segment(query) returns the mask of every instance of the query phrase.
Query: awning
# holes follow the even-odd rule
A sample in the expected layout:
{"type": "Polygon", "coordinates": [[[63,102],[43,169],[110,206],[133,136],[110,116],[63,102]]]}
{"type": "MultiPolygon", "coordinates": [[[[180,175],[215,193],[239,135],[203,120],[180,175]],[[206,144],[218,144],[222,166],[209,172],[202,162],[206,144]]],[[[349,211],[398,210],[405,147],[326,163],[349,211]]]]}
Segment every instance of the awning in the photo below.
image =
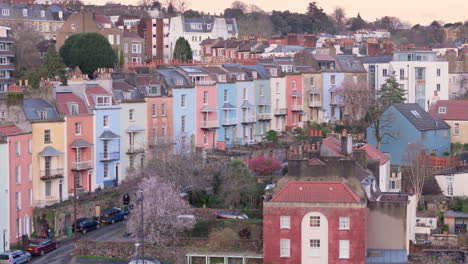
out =
{"type": "Polygon", "coordinates": [[[229,103],[224,103],[224,106],[223,104],[222,109],[236,109],[236,106],[233,105],[229,103]]]}
{"type": "Polygon", "coordinates": [[[63,155],[64,153],[59,151],[54,148],[50,146],[46,146],[40,153],[37,154],[40,156],[56,156],[63,155]]]}
{"type": "Polygon", "coordinates": [[[292,96],[300,97],[304,95],[300,93],[299,93],[296,91],[295,90],[292,94],[292,96]]]}
{"type": "Polygon", "coordinates": [[[214,112],[218,110],[214,108],[207,105],[204,105],[201,109],[202,112],[214,112]]]}
{"type": "Polygon", "coordinates": [[[126,131],[127,132],[141,132],[146,130],[142,127],[136,125],[132,125],[128,127],[126,131]]]}
{"type": "Polygon", "coordinates": [[[93,144],[83,139],[80,138],[75,140],[71,143],[71,147],[74,148],[82,148],[89,147],[93,146],[93,144]]]}
{"type": "Polygon", "coordinates": [[[321,93],[320,90],[316,89],[312,89],[308,90],[309,92],[309,94],[320,94],[321,93]]]}
{"type": "Polygon", "coordinates": [[[245,108],[254,108],[255,106],[251,104],[246,100],[244,100],[242,106],[240,107],[245,108]]]}
{"type": "Polygon", "coordinates": [[[99,137],[99,139],[105,140],[108,139],[116,139],[120,137],[118,135],[114,133],[109,130],[105,130],[99,137]]]}

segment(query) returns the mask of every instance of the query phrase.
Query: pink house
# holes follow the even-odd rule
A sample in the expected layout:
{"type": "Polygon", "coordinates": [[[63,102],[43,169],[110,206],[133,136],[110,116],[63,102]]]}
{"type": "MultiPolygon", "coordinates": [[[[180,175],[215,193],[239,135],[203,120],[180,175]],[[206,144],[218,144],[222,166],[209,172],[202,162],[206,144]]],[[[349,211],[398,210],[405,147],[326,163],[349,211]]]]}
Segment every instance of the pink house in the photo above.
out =
{"type": "MultiPolygon", "coordinates": [[[[208,85],[200,84],[195,87],[196,97],[196,107],[195,111],[196,121],[196,146],[204,148],[216,148],[216,131],[219,127],[218,109],[217,102],[217,90],[216,85],[208,85]]],[[[211,82],[207,82],[207,84],[211,84],[211,82]]]]}
{"type": "Polygon", "coordinates": [[[287,126],[293,128],[298,127],[302,127],[302,116],[304,112],[302,102],[303,93],[302,86],[302,75],[294,73],[288,73],[286,76],[286,97],[287,111],[288,109],[287,116],[287,126]]]}
{"type": "Polygon", "coordinates": [[[10,184],[9,188],[10,202],[10,245],[21,242],[22,235],[30,236],[33,231],[33,223],[32,218],[33,214],[32,161],[32,148],[31,133],[25,133],[15,126],[0,126],[0,134],[4,135],[8,138],[9,160],[9,166],[10,184]]]}
{"type": "Polygon", "coordinates": [[[67,143],[67,158],[68,178],[68,191],[73,194],[74,184],[74,177],[76,177],[77,191],[90,191],[94,190],[92,183],[94,182],[93,175],[94,160],[93,155],[93,115],[89,113],[84,101],[78,96],[70,92],[57,92],[56,97],[56,102],[58,111],[65,116],[66,123],[67,143]]]}

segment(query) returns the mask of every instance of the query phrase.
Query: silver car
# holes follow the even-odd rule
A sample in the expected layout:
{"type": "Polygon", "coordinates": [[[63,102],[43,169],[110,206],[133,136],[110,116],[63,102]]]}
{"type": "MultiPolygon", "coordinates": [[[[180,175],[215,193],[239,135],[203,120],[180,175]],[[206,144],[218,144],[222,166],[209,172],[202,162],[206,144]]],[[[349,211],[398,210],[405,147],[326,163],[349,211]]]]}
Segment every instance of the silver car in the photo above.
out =
{"type": "Polygon", "coordinates": [[[30,261],[31,259],[31,254],[28,252],[27,252],[19,250],[15,251],[9,251],[1,253],[0,254],[0,263],[7,263],[12,264],[10,263],[16,264],[25,263],[30,261]]]}

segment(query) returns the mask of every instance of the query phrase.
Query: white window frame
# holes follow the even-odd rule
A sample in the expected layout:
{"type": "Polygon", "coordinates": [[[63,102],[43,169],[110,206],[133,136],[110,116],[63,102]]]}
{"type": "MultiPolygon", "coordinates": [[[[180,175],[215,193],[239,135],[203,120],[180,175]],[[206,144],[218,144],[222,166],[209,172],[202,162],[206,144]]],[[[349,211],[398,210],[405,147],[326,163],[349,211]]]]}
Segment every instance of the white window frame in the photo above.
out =
{"type": "Polygon", "coordinates": [[[41,17],[44,18],[45,16],[45,10],[41,10],[41,17]]]}
{"type": "Polygon", "coordinates": [[[280,257],[290,257],[290,239],[280,239],[280,257]]]}
{"type": "Polygon", "coordinates": [[[79,104],[75,103],[71,103],[73,104],[70,104],[70,114],[73,115],[78,115],[79,113],[79,104]]]}
{"type": "Polygon", "coordinates": [[[44,131],[44,144],[48,144],[51,143],[51,130],[47,129],[45,130],[44,131]]]}
{"type": "Polygon", "coordinates": [[[460,124],[459,123],[455,123],[454,126],[454,135],[458,136],[459,134],[460,128],[460,124]]]}
{"type": "Polygon", "coordinates": [[[132,44],[132,54],[141,54],[141,44],[132,44]]]}
{"type": "Polygon", "coordinates": [[[280,216],[280,229],[290,229],[290,216],[280,216]]]}
{"type": "Polygon", "coordinates": [[[29,163],[28,166],[28,178],[29,182],[32,182],[32,177],[33,179],[32,174],[33,174],[32,163],[29,163]]]}
{"type": "Polygon", "coordinates": [[[15,152],[16,156],[20,156],[21,154],[21,143],[20,141],[16,141],[15,144],[15,152]]]}
{"type": "Polygon", "coordinates": [[[152,117],[157,117],[157,104],[153,103],[152,106],[152,117]]]}
{"type": "Polygon", "coordinates": [[[203,104],[206,105],[208,104],[208,91],[204,91],[203,94],[203,104]]]}
{"type": "Polygon", "coordinates": [[[135,121],[135,109],[129,109],[129,121],[135,121]]]}
{"type": "Polygon", "coordinates": [[[163,103],[161,105],[161,116],[163,116],[163,117],[167,115],[167,110],[166,112],[167,108],[166,110],[166,105],[167,104],[163,103]]]}
{"type": "Polygon", "coordinates": [[[297,85],[295,80],[294,79],[291,83],[292,90],[297,90],[297,85]]]}
{"type": "Polygon", "coordinates": [[[339,259],[349,259],[350,257],[350,241],[348,240],[339,240],[339,259]]]}
{"type": "Polygon", "coordinates": [[[349,216],[340,216],[339,219],[339,230],[349,230],[350,228],[350,220],[349,216]]]}
{"type": "Polygon", "coordinates": [[[103,177],[104,179],[108,179],[109,177],[109,165],[108,163],[104,163],[103,166],[103,177]]]}
{"type": "Polygon", "coordinates": [[[111,97],[109,96],[97,96],[96,102],[97,106],[110,106],[111,104],[111,97]]]}
{"type": "Polygon", "coordinates": [[[186,96],[187,95],[183,94],[181,96],[181,106],[182,108],[186,108],[186,96]]]}
{"type": "Polygon", "coordinates": [[[81,122],[76,122],[75,125],[75,135],[78,136],[82,134],[82,129],[81,122]]]}
{"type": "Polygon", "coordinates": [[[29,206],[33,206],[33,192],[32,191],[34,190],[30,189],[29,190],[28,194],[29,192],[29,206]]]}
{"type": "Polygon", "coordinates": [[[21,184],[21,166],[19,165],[15,167],[15,183],[17,184],[21,184]]]}
{"type": "Polygon", "coordinates": [[[114,36],[115,35],[112,34],[108,35],[108,40],[110,44],[110,45],[114,45],[114,36]]]}
{"type": "Polygon", "coordinates": [[[46,197],[50,197],[52,194],[52,182],[50,181],[46,181],[45,184],[45,195],[46,197]]]}
{"type": "Polygon", "coordinates": [[[185,131],[186,129],[186,117],[187,116],[183,115],[181,117],[181,132],[183,133],[187,132],[185,131]]]}
{"type": "Polygon", "coordinates": [[[204,145],[208,145],[208,132],[206,131],[204,131],[203,135],[203,139],[204,145]]]}
{"type": "Polygon", "coordinates": [[[103,127],[105,128],[109,128],[109,117],[108,115],[104,115],[103,118],[103,127]]]}
{"type": "Polygon", "coordinates": [[[2,16],[9,16],[10,14],[9,10],[10,11],[11,10],[7,9],[2,9],[2,16]]]}
{"type": "Polygon", "coordinates": [[[314,215],[315,216],[310,216],[309,221],[309,226],[313,228],[320,228],[320,224],[321,218],[320,216],[314,215]]]}
{"type": "Polygon", "coordinates": [[[309,252],[309,256],[314,257],[320,257],[321,255],[321,240],[319,239],[312,239],[310,240],[309,241],[309,248],[310,246],[309,252]]]}
{"type": "Polygon", "coordinates": [[[447,107],[443,106],[439,106],[438,108],[438,112],[439,114],[443,114],[447,113],[447,107]]]}

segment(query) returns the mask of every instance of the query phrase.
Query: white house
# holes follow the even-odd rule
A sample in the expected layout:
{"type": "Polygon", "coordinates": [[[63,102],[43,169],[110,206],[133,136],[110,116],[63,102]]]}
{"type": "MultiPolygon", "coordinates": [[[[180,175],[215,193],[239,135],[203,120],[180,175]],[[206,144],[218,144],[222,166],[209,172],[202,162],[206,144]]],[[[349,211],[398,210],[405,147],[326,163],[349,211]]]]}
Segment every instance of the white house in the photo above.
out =
{"type": "Polygon", "coordinates": [[[0,250],[5,251],[9,249],[9,244],[10,232],[9,234],[10,226],[10,209],[9,178],[10,173],[9,168],[9,144],[4,137],[0,134],[0,210],[2,213],[2,217],[0,217],[0,250]]]}
{"type": "Polygon", "coordinates": [[[444,195],[449,197],[456,196],[468,196],[468,167],[454,167],[456,168],[449,169],[445,171],[441,172],[434,176],[441,190],[444,195]]]}
{"type": "Polygon", "coordinates": [[[287,114],[286,89],[286,76],[282,75],[280,69],[277,67],[268,67],[270,78],[270,94],[271,98],[270,100],[271,104],[271,108],[273,115],[271,122],[271,129],[280,132],[286,131],[285,130],[287,114]]]}
{"type": "Polygon", "coordinates": [[[170,22],[169,39],[169,56],[172,57],[176,42],[180,37],[184,37],[189,43],[193,53],[193,60],[201,60],[200,53],[201,55],[201,50],[200,43],[207,38],[214,39],[221,38],[225,39],[236,38],[238,37],[238,29],[236,19],[222,18],[205,16],[198,18],[186,18],[181,16],[171,18],[170,22]]]}
{"type": "Polygon", "coordinates": [[[400,188],[400,181],[397,180],[397,176],[393,171],[391,174],[390,165],[390,153],[385,153],[380,151],[370,144],[366,144],[358,149],[366,150],[368,159],[378,160],[379,164],[379,187],[382,192],[399,192],[400,188]]]}

